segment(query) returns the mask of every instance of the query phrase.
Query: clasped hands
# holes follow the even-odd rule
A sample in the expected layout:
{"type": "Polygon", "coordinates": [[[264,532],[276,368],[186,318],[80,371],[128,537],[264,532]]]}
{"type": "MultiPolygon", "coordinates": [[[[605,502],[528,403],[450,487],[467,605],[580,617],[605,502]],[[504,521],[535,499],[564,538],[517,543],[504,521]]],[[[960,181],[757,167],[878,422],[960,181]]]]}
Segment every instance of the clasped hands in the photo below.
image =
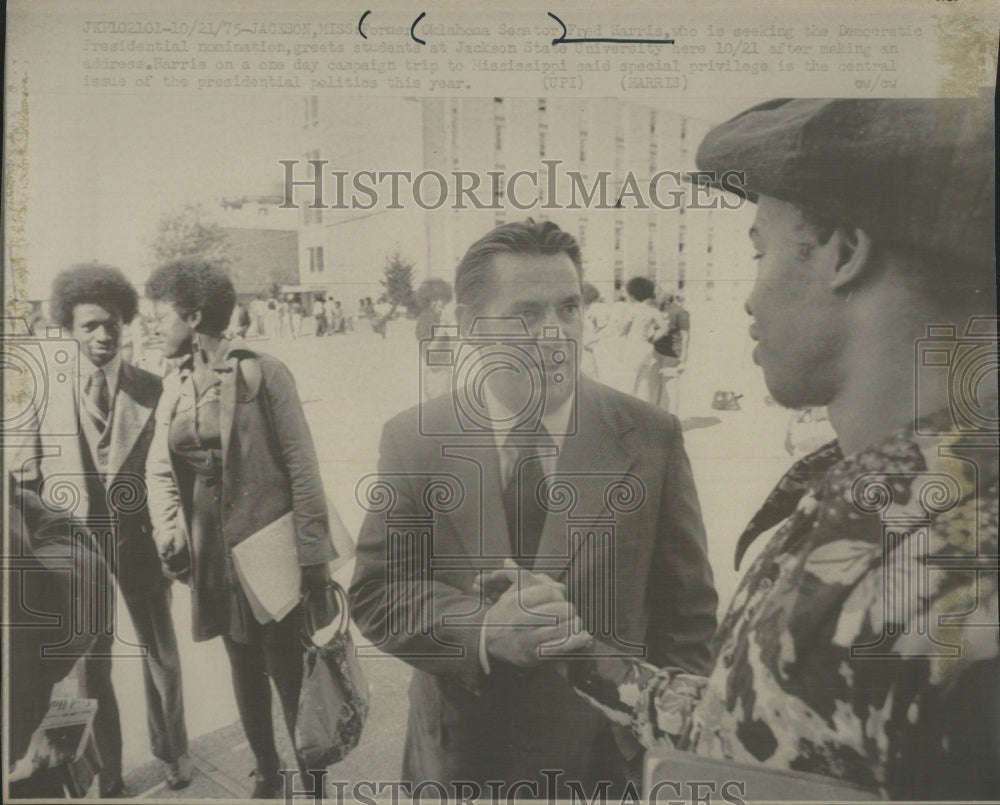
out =
{"type": "Polygon", "coordinates": [[[181,533],[173,532],[164,537],[158,534],[153,537],[161,563],[163,572],[169,579],[189,584],[191,575],[191,559],[187,544],[181,533]]]}
{"type": "Polygon", "coordinates": [[[474,584],[475,591],[484,590],[492,603],[485,616],[483,634],[488,658],[521,667],[531,667],[547,659],[541,650],[544,645],[559,646],[561,655],[585,649],[593,639],[582,627],[582,622],[573,605],[567,599],[564,585],[543,574],[537,574],[519,567],[508,559],[504,568],[482,574],[474,584]]]}

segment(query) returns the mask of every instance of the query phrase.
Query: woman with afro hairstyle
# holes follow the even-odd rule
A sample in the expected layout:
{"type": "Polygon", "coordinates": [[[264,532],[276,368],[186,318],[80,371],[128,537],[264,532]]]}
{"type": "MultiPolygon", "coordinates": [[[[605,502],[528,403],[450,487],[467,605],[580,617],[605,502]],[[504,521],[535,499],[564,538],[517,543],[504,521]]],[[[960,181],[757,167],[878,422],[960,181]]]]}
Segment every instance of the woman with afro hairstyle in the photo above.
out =
{"type": "Polygon", "coordinates": [[[166,357],[182,359],[176,371],[164,379],[164,393],[156,415],[157,427],[146,470],[155,540],[162,557],[180,568],[190,560],[193,639],[202,641],[221,636],[227,651],[240,718],[256,761],[253,799],[280,796],[284,786],[272,727],[270,677],[275,683],[292,743],[303,669],[301,604],[281,620],[259,624],[235,573],[231,551],[238,543],[292,511],[303,590],[318,590],[330,583],[328,562],[336,558],[314,445],[290,370],[274,357],[252,351],[241,341],[223,336],[236,301],[234,286],[224,269],[200,260],[178,260],[154,270],[145,291],[154,305],[156,330],[163,339],[166,357]]]}

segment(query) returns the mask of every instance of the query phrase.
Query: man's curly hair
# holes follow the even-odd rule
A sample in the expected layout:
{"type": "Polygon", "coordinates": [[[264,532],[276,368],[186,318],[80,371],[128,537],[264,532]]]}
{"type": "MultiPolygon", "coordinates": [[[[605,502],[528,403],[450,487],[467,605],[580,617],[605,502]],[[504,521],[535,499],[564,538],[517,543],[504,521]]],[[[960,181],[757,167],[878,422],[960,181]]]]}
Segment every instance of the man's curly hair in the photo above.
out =
{"type": "Polygon", "coordinates": [[[228,325],[236,302],[236,293],[233,283],[225,269],[211,262],[195,259],[178,259],[155,269],[146,284],[146,296],[153,301],[166,301],[173,305],[181,316],[188,316],[200,311],[202,315],[198,330],[208,334],[222,333],[228,325]]]}
{"type": "Polygon", "coordinates": [[[50,304],[52,318],[64,329],[72,329],[74,308],[81,304],[95,304],[119,315],[125,325],[132,321],[138,311],[138,292],[119,269],[105,264],[93,262],[74,265],[59,273],[53,281],[50,304]]]}

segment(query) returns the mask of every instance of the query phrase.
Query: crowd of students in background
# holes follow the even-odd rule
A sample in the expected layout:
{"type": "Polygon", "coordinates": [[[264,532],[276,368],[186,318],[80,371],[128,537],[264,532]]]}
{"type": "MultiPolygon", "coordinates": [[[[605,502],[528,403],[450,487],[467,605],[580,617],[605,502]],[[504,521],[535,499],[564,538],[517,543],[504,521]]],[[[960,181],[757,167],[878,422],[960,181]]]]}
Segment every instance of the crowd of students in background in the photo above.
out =
{"type": "Polygon", "coordinates": [[[670,383],[680,377],[686,367],[690,330],[690,316],[679,293],[661,292],[658,296],[655,284],[645,277],[633,277],[622,287],[617,287],[615,300],[610,303],[604,301],[596,287],[589,283],[584,284],[585,329],[581,355],[582,370],[605,384],[670,411],[670,383]]]}

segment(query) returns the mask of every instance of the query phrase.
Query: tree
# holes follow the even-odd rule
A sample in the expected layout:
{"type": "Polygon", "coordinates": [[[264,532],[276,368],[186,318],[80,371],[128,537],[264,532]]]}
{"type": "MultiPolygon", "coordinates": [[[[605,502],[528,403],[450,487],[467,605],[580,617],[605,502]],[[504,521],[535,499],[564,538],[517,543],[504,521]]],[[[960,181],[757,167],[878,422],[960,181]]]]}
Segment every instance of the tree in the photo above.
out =
{"type": "Polygon", "coordinates": [[[442,278],[426,278],[414,292],[413,303],[416,314],[420,314],[435,301],[440,301],[446,305],[452,301],[453,295],[451,284],[442,278]]]}
{"type": "Polygon", "coordinates": [[[230,262],[228,236],[221,225],[207,220],[205,212],[201,205],[186,204],[179,209],[162,215],[157,225],[157,233],[151,245],[154,263],[158,265],[178,259],[195,258],[205,260],[227,268],[230,262]]]}
{"type": "Polygon", "coordinates": [[[384,289],[387,303],[392,306],[389,315],[390,319],[399,306],[409,307],[413,300],[413,277],[414,265],[403,258],[398,250],[388,260],[383,270],[384,275],[380,282],[384,289]]]}

